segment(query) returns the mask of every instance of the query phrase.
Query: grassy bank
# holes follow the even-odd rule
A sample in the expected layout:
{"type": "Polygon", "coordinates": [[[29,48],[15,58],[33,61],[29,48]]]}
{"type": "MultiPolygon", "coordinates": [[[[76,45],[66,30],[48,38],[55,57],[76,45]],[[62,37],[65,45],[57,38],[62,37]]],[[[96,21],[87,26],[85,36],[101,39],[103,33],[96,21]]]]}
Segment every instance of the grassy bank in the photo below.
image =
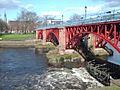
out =
{"type": "Polygon", "coordinates": [[[81,59],[80,55],[76,53],[68,54],[62,54],[64,55],[59,54],[59,53],[58,49],[54,49],[54,50],[49,51],[46,55],[48,59],[48,63],[50,66],[57,67],[68,67],[66,68],[79,67],[81,65],[80,60],[81,59]],[[74,62],[70,60],[73,60],[74,58],[74,62]]]}
{"type": "Polygon", "coordinates": [[[116,86],[109,86],[100,88],[92,89],[87,89],[90,90],[120,90],[120,87],[116,86]]]}
{"type": "Polygon", "coordinates": [[[40,41],[39,43],[41,44],[38,44],[37,48],[39,49],[43,49],[44,48],[52,50],[56,48],[54,45],[50,44],[42,45],[40,41]]]}
{"type": "Polygon", "coordinates": [[[31,33],[29,34],[6,34],[0,35],[0,38],[2,38],[2,40],[25,40],[34,39],[35,38],[35,34],[31,33]]]}
{"type": "Polygon", "coordinates": [[[76,53],[68,54],[66,54],[62,55],[58,53],[60,52],[56,49],[54,50],[53,50],[47,53],[46,55],[48,58],[48,59],[53,61],[56,60],[62,60],[64,58],[65,59],[69,59],[79,57],[80,59],[80,55],[76,53]]]}
{"type": "Polygon", "coordinates": [[[51,43],[45,44],[47,45],[42,45],[40,42],[40,40],[36,45],[36,53],[42,54],[42,53],[46,54],[47,60],[49,66],[51,66],[55,67],[53,66],[58,67],[65,67],[63,66],[70,67],[68,66],[73,67],[75,67],[73,66],[78,67],[79,64],[80,66],[80,61],[81,57],[78,53],[66,54],[62,54],[62,56],[59,52],[59,48],[55,46],[51,43]],[[70,62],[72,62],[71,66],[70,63],[70,62]],[[69,64],[69,65],[67,64],[68,62],[69,64]]]}

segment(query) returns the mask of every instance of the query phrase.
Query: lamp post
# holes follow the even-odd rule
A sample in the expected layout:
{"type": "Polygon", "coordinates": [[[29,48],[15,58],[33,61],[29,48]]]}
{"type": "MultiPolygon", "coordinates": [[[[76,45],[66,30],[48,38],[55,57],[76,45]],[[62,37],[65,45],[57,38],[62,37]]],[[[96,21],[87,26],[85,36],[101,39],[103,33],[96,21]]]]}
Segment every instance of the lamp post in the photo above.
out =
{"type": "Polygon", "coordinates": [[[115,11],[114,9],[113,12],[113,18],[114,20],[115,11]]]}
{"type": "MultiPolygon", "coordinates": [[[[89,49],[88,48],[88,35],[86,35],[84,39],[85,48],[89,49]]],[[[85,6],[85,20],[86,22],[87,14],[87,6],[85,6]]]]}
{"type": "Polygon", "coordinates": [[[87,6],[85,6],[85,20],[87,17],[87,6]]]}
{"type": "Polygon", "coordinates": [[[62,13],[62,26],[63,24],[63,17],[64,17],[62,13]]]}

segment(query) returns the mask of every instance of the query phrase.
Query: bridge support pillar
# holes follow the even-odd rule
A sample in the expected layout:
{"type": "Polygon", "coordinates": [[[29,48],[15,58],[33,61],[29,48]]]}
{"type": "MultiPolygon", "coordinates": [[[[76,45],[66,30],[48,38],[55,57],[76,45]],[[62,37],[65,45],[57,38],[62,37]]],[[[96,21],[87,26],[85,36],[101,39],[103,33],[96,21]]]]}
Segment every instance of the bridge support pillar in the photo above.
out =
{"type": "Polygon", "coordinates": [[[43,39],[42,44],[45,45],[46,43],[46,30],[43,30],[43,39]]]}
{"type": "Polygon", "coordinates": [[[39,32],[40,31],[36,30],[36,40],[40,39],[39,38],[38,36],[39,32]]]}
{"type": "Polygon", "coordinates": [[[38,49],[38,45],[39,37],[39,32],[40,31],[36,30],[36,34],[35,45],[34,43],[36,49],[37,47],[38,49]]]}
{"type": "Polygon", "coordinates": [[[60,54],[64,54],[65,52],[65,28],[60,28],[59,31],[59,52],[60,54]]]}
{"type": "Polygon", "coordinates": [[[93,34],[89,34],[88,37],[89,37],[88,41],[88,45],[89,49],[91,49],[94,53],[95,49],[95,44],[94,46],[95,36],[93,34]]]}

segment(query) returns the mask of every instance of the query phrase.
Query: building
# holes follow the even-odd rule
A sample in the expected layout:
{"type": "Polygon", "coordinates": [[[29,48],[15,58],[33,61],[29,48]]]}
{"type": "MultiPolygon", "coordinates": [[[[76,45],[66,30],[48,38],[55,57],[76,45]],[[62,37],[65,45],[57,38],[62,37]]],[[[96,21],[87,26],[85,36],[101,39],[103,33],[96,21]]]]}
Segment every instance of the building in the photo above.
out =
{"type": "Polygon", "coordinates": [[[9,28],[8,33],[29,33],[34,31],[34,26],[33,22],[29,21],[10,21],[8,22],[9,28]]]}
{"type": "Polygon", "coordinates": [[[47,25],[53,25],[58,24],[62,24],[64,22],[60,19],[48,19],[47,21],[47,25]]]}

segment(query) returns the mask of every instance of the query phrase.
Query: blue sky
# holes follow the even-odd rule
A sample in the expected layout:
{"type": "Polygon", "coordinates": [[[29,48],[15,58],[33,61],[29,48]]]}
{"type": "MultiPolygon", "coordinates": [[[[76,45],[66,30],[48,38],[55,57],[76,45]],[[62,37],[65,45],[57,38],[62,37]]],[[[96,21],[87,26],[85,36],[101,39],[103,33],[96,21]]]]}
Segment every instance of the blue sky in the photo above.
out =
{"type": "Polygon", "coordinates": [[[19,14],[22,9],[27,9],[27,10],[36,12],[39,16],[48,15],[52,15],[57,17],[55,18],[61,18],[62,14],[64,15],[64,19],[66,20],[70,18],[70,16],[74,14],[78,14],[83,15],[85,11],[84,7],[87,6],[87,12],[88,14],[104,12],[111,10],[118,9],[120,8],[120,0],[0,0],[0,18],[4,18],[4,12],[8,13],[7,14],[7,16],[8,20],[12,20],[16,19],[16,18],[19,14]]]}

